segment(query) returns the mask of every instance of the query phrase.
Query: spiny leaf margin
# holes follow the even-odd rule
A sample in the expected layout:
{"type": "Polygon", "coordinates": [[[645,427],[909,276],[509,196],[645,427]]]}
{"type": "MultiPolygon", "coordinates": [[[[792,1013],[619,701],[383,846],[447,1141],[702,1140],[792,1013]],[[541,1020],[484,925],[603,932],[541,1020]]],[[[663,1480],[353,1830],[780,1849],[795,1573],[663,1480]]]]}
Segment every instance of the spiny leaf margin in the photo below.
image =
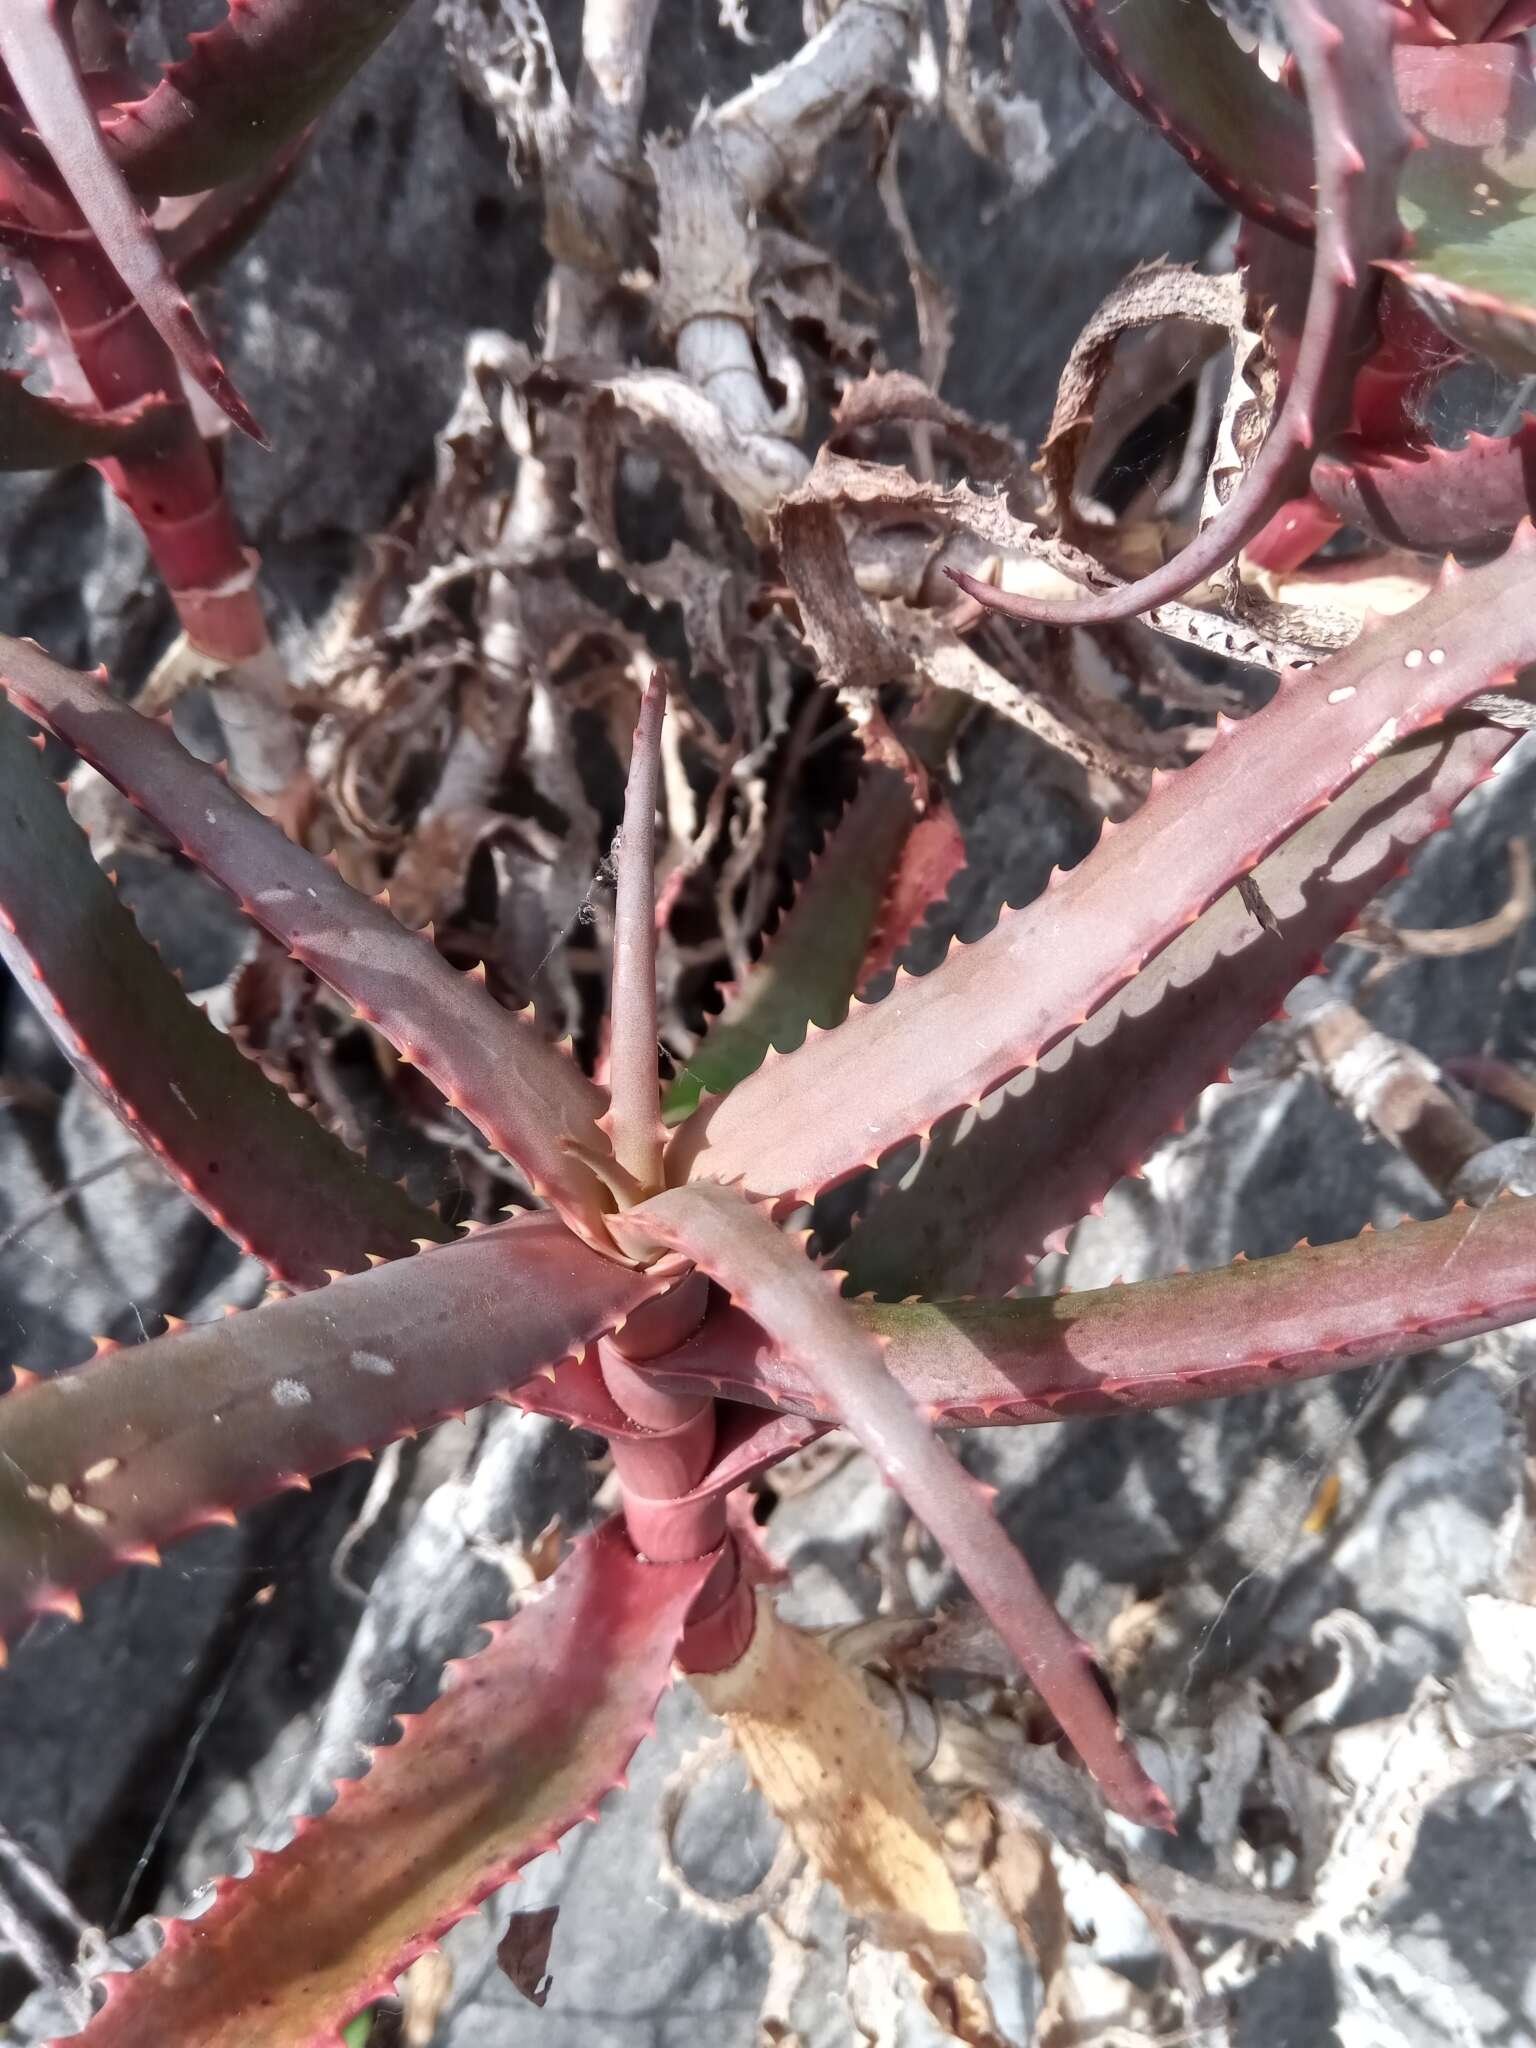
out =
{"type": "Polygon", "coordinates": [[[526,1216],[311,1292],[122,1349],[50,1378],[22,1381],[0,1399],[0,1643],[44,1612],[79,1617],[79,1594],[131,1563],[158,1563],[160,1547],[203,1525],[231,1522],[249,1506],[315,1475],[513,1390],[614,1327],[657,1290],[652,1279],[590,1250],[548,1214],[526,1216]]]}
{"type": "Polygon", "coordinates": [[[334,1270],[361,1271],[370,1256],[408,1257],[416,1240],[449,1235],[440,1219],[368,1169],[263,1075],[189,998],[120,902],[11,707],[0,707],[0,954],[68,1057],[130,1130],[221,1230],[291,1287],[320,1287],[334,1270]]]}
{"type": "Polygon", "coordinates": [[[381,905],[357,894],[334,868],[302,849],[240,798],[216,772],[187,754],[168,729],[109,696],[102,681],[65,668],[32,643],[0,637],[0,685],[25,713],[72,747],[174,838],[181,850],[231,893],[246,913],[367,1020],[502,1152],[526,1170],[536,1193],[546,1196],[582,1235],[602,1246],[608,1194],[584,1159],[605,1148],[596,1122],[605,1105],[604,1094],[527,1020],[501,1009],[475,976],[456,972],[425,938],[405,931],[381,905]]]}
{"type": "Polygon", "coordinates": [[[943,964],[922,978],[900,977],[892,993],[784,1059],[770,1059],[720,1103],[708,1103],[675,1133],[669,1148],[668,1179],[707,1178],[740,1185],[754,1198],[809,1199],[916,1134],[926,1141],[936,1121],[1024,1071],[1088,1018],[1214,901],[1392,747],[1536,657],[1536,532],[1523,523],[1503,558],[1470,572],[1448,562],[1432,594],[1316,668],[1287,671],[1270,703],[1238,725],[1225,721],[1202,758],[1171,775],[1158,775],[1142,808],[1122,824],[1105,827],[1095,851],[971,946],[954,945],[943,964]]]}
{"type": "Polygon", "coordinates": [[[1169,1829],[1173,1819],[1166,1798],[1140,1765],[1117,1725],[1089,1652],[1062,1620],[992,1513],[990,1496],[933,1434],[885,1366],[880,1343],[856,1323],[838,1296],[836,1278],[814,1268],[764,1214],[727,1188],[697,1184],[667,1190],[618,1219],[615,1229],[638,1253],[657,1246],[684,1255],[727,1290],[796,1362],[944,1549],[1117,1810],[1140,1824],[1169,1829]]]}
{"type": "Polygon", "coordinates": [[[640,1562],[615,1521],[580,1542],[541,1592],[506,1622],[488,1624],[489,1646],[447,1667],[443,1693],[422,1714],[400,1718],[400,1740],[374,1752],[366,1776],[343,1783],[329,1812],[298,1824],[288,1848],[256,1852],[250,1876],[220,1881],[206,1913],[169,1923],[163,1949],[138,1971],[105,1977],[106,2003],[73,2041],[80,2048],[163,2048],[170,2040],[210,2048],[251,2048],[254,2040],[296,2048],[334,2048],[338,2028],[479,1903],[582,1821],[592,1819],[650,1729],[690,1607],[716,1561],[712,1556],[665,1566],[640,1562]]]}

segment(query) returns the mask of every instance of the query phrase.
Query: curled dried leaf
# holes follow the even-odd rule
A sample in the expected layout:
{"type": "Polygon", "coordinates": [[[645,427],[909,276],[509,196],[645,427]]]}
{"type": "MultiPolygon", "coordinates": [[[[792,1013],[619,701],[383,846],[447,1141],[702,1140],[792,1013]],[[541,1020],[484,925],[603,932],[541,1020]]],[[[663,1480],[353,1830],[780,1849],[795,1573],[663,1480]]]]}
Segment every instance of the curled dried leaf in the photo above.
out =
{"type": "Polygon", "coordinates": [[[706,1705],[724,1719],[756,1785],[804,1853],[878,1945],[902,1951],[922,1984],[926,2001],[956,2038],[986,2048],[1001,2043],[978,1979],[985,1964],[944,1858],[942,1842],[899,1744],[851,1670],[814,1637],[779,1620],[771,1601],[760,1593],[754,1637],[746,1656],[729,1671],[692,1680],[706,1705]]]}

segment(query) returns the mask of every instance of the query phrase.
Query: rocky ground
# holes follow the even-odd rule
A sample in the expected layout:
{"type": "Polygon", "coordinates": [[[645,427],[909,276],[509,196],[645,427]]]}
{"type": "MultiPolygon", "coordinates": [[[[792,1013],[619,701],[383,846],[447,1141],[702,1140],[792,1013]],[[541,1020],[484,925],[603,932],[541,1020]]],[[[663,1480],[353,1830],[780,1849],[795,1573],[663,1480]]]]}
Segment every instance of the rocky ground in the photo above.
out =
{"type": "MultiPolygon", "coordinates": [[[[1529,1656],[1508,1582],[1523,1451],[1516,1397],[1531,1345],[1516,1331],[1412,1364],[1209,1408],[981,1436],[969,1455],[1005,1493],[1006,1521],[1078,1628],[1116,1644],[1130,1719],[1193,1817],[1163,1879],[1141,1878],[1142,1912],[1104,1869],[1128,1845],[1026,1772],[999,1792],[1055,1833],[1071,1943],[1038,1970],[996,1902],[977,1901],[998,2022],[1014,2041],[1193,2039],[1267,2048],[1536,2040],[1536,1774],[1520,1761],[1429,1801],[1435,1766],[1403,1763],[1440,1682],[1469,1687],[1491,1627],[1504,1657],[1529,1656]],[[1350,1759],[1386,1813],[1362,1818],[1319,1774],[1350,1759]],[[1402,1881],[1374,1895],[1395,1835],[1410,1855],[1402,1881]]],[[[600,1446],[500,1408],[440,1432],[388,1468],[353,1468],[95,1593],[83,1627],[39,1627],[0,1690],[0,1820],[26,1858],[0,1858],[0,1934],[19,1915],[58,1960],[84,1927],[115,1937],[233,1864],[240,1845],[316,1801],[498,1610],[552,1516],[573,1532],[592,1519],[600,1446]],[[49,1904],[28,1865],[50,1872],[69,1899],[49,1904]]],[[[243,385],[277,452],[232,451],[233,488],[297,649],[358,550],[421,479],[458,389],[465,335],[487,325],[530,339],[542,270],[538,192],[510,182],[490,116],[462,92],[425,0],[333,113],[293,189],[228,275],[216,303],[243,385]]],[[[507,1901],[492,1901],[447,1942],[448,1969],[415,1985],[416,2016],[437,2048],[714,2043],[928,2039],[932,2027],[825,1894],[792,1879],[758,1912],[732,1908],[774,1858],[775,1831],[730,1763],[696,1770],[664,1853],[656,1806],[711,1728],[689,1693],[677,1693],[623,1796],[517,1887],[517,1907],[559,1904],[548,2005],[525,2003],[494,1963],[507,1901]]],[[[962,310],[945,396],[1022,434],[1039,430],[1069,343],[1098,298],[1139,256],[1202,254],[1224,220],[1188,172],[1100,88],[1045,9],[1029,9],[1018,41],[1017,80],[1039,102],[1055,159],[1027,207],[940,122],[914,122],[905,155],[914,232],[962,310]]],[[[0,1010],[0,1349],[41,1371],[80,1357],[93,1331],[127,1338],[158,1311],[197,1316],[262,1288],[67,1071],[14,991],[0,1010]]],[[[1061,1278],[1086,1285],[1329,1240],[1437,1206],[1427,1186],[1329,1099],[1279,1023],[1074,1244],[1061,1278]]],[[[169,622],[136,536],[87,474],[13,482],[0,497],[4,627],[132,679],[159,653],[169,622]]],[[[951,791],[971,861],[945,915],[969,936],[1082,848],[1084,827],[1037,743],[1013,726],[970,727],[951,791]]],[[[863,1457],[817,1455],[778,1499],[765,1533],[794,1576],[793,1618],[830,1626],[874,1613],[893,1544],[885,1495],[863,1457]]],[[[1490,1052],[1519,1063],[1536,1049],[1536,972],[1525,931],[1482,952],[1399,963],[1368,995],[1372,1021],[1435,1057],[1490,1052]]],[[[1406,926],[1454,927],[1495,911],[1507,892],[1506,842],[1527,830],[1536,776],[1531,740],[1428,850],[1390,905],[1406,926]]],[[[718,101],[795,40],[795,22],[753,7],[753,48],[720,26],[713,0],[665,0],[650,125],[684,122],[704,93],[718,101]]],[[[244,940],[195,879],[142,855],[126,876],[141,914],[198,991],[222,984],[244,940]]],[[[891,354],[910,360],[905,272],[849,156],[818,187],[819,222],[856,275],[891,304],[891,354]]],[[[0,1964],[1,2038],[42,2041],[69,2011],[14,1958],[0,1964]]],[[[919,1604],[954,1592],[920,1548],[902,1574],[919,1604]]],[[[1374,958],[1339,948],[1333,981],[1356,991],[1374,958]]],[[[148,5],[149,41],[193,13],[148,5]]],[[[568,47],[572,8],[550,14],[568,47]]]]}

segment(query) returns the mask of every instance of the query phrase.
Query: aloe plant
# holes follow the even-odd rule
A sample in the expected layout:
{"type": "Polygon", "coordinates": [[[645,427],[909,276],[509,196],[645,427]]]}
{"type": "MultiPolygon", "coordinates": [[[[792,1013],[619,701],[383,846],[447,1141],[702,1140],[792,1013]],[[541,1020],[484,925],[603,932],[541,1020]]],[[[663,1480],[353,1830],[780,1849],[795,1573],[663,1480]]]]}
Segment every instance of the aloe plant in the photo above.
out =
{"type": "Polygon", "coordinates": [[[246,435],[265,440],[185,295],[251,229],[292,172],[310,123],[405,11],[408,0],[333,5],[304,0],[235,0],[219,26],[191,36],[187,51],[149,90],[128,69],[123,36],[98,0],[20,0],[0,17],[0,248],[22,282],[21,307],[59,395],[42,398],[12,375],[0,380],[0,468],[42,468],[93,460],[139,524],[195,655],[212,678],[233,677],[217,694],[238,779],[273,802],[284,798],[299,772],[298,749],[256,584],[255,559],[244,546],[216,456],[187,394],[194,389],[246,435]],[[155,216],[165,197],[199,195],[191,213],[158,231],[155,216]]]}
{"type": "MultiPolygon", "coordinates": [[[[1215,1399],[1395,1357],[1536,1316],[1536,1198],[1512,1197],[1344,1244],[1055,1300],[1013,1290],[1151,1148],[1514,741],[1486,708],[1536,657],[1536,538],[1495,462],[1467,462],[1455,507],[1500,554],[1468,569],[1447,558],[1431,595],[1327,659],[1287,670],[1264,708],[1232,721],[1040,895],[932,969],[863,999],[954,865],[948,830],[880,750],[782,925],[682,1071],[663,1085],[657,1055],[654,839],[667,692],[653,677],[634,733],[617,870],[606,1087],[391,913],[293,840],[156,722],[30,643],[0,639],[0,682],[17,710],[0,721],[0,953],[71,1061],[215,1222],[273,1273],[280,1299],[13,1385],[0,1401],[0,1634],[15,1645],[39,1615],[81,1616],[81,1595],[197,1528],[492,1399],[606,1435],[622,1502],[324,1814],[230,1881],[137,1972],[112,1975],[80,2039],[101,2047],[325,2043],[458,1918],[597,1807],[645,1736],[674,1665],[705,1685],[744,1672],[765,1628],[756,1555],[730,1505],[751,1479],[832,1428],[849,1431],[939,1542],[1107,1804],[1136,1824],[1169,1829],[1175,1814],[1119,1722],[1109,1686],[938,1429],[1001,1427],[1215,1399]],[[321,1130],[183,997],[100,871],[16,712],[99,771],[523,1174],[538,1208],[459,1236],[321,1130]],[[807,1203],[873,1169],[847,1240],[821,1255],[803,1226],[807,1203]]],[[[1442,61],[1465,49],[1435,15],[1358,0],[1286,0],[1305,106],[1272,88],[1196,7],[1069,5],[1086,47],[1235,203],[1295,239],[1317,234],[1313,286],[1273,445],[1187,556],[1093,611],[1143,610],[1230,557],[1317,468],[1316,450],[1357,408],[1362,363],[1392,386],[1372,339],[1384,271],[1437,305],[1400,241],[1405,52],[1442,61]]],[[[85,271],[172,328],[189,368],[236,405],[120,209],[136,180],[159,192],[244,173],[306,118],[397,9],[242,5],[141,105],[99,116],[80,92],[54,8],[19,8],[0,31],[0,54],[39,139],[4,144],[53,204],[87,221],[85,271]],[[280,117],[260,81],[279,57],[310,81],[280,117]],[[217,122],[241,129],[233,158],[210,155],[217,122]]],[[[179,396],[166,380],[110,412],[47,415],[119,464],[179,396]]]]}
{"type": "MultiPolygon", "coordinates": [[[[510,1626],[473,1696],[529,1716],[525,1767],[539,1775],[537,1680],[515,1646],[602,1618],[650,1675],[619,1707],[605,1685],[559,1793],[471,1808],[439,1852],[413,1844],[410,1753],[431,1754],[435,1804],[480,1755],[473,1711],[451,1690],[355,1801],[391,1896],[341,1884],[322,1820],[228,1895],[239,1940],[179,1940],[113,1992],[85,2038],[147,2041],[203,1999],[235,2038],[259,2011],[276,2039],[321,2040],[429,1939],[596,1798],[641,1731],[667,1660],[718,1670],[744,1653],[755,1611],[724,1505],[730,1490],[828,1424],[849,1428],[933,1530],[1111,1803],[1143,1823],[1171,1819],[1077,1642],[930,1423],[1016,1421],[1205,1397],[1384,1357],[1527,1316],[1536,1308],[1536,1207],[1526,1199],[1334,1248],[1053,1305],[1036,1300],[854,1304],[774,1218],[1007,1083],[1000,1114],[1051,1131],[1066,1114],[1081,1133],[1054,1185],[1046,1159],[1029,1216],[988,1210],[985,1126],[973,1188],[963,1134],[935,1155],[964,1185],[1002,1282],[1127,1161],[1127,1118],[1102,1083],[1119,1035],[1137,1036],[1138,992],[1165,1008],[1201,985],[1198,1056],[1173,1036],[1166,1078],[1142,1033],[1147,1121],[1171,1119],[1403,855],[1498,758],[1506,734],[1438,723],[1531,654],[1533,535],[1525,527],[1509,551],[1329,663],[1288,677],[1273,702],[1172,778],[1088,859],[983,939],[704,1099],[664,1140],[654,1044],[649,832],[662,704],[653,684],[637,735],[621,855],[610,1096],[433,949],[261,818],[163,729],[24,643],[0,646],[0,668],[13,701],[127,792],[275,938],[349,1003],[529,1176],[550,1208],[445,1245],[431,1219],[404,1257],[405,1202],[343,1155],[328,1161],[328,1199],[309,1208],[275,1198],[313,1168],[276,1105],[232,1173],[218,1064],[239,1056],[190,1018],[176,1069],[199,1114],[157,1124],[151,1077],[110,1045],[157,964],[120,928],[115,1001],[96,1004],[74,976],[88,931],[124,915],[103,898],[60,930],[57,849],[73,829],[36,755],[12,734],[5,761],[12,819],[0,875],[7,956],[74,1058],[211,1212],[299,1290],[290,1298],[14,1389],[0,1405],[4,1516],[0,1617],[8,1636],[191,1529],[486,1398],[532,1399],[551,1365],[556,1410],[613,1437],[631,1541],[659,1570],[608,1572],[601,1559],[632,1555],[613,1531],[510,1626]],[[1246,966],[1228,910],[1236,880],[1258,869],[1276,894],[1278,930],[1246,966]],[[309,1885],[354,1909],[327,1926],[322,1985],[289,1928],[309,1885]],[[1152,896],[1134,884],[1154,837],[1166,885],[1152,896]]],[[[942,1179],[918,1177],[874,1205],[849,1250],[866,1258],[949,1205],[942,1179]]]]}
{"type": "Polygon", "coordinates": [[[1522,8],[1379,7],[1370,0],[1288,0],[1279,7],[1301,93],[1270,78],[1208,9],[1171,0],[1061,0],[1087,57],[1244,218],[1243,250],[1254,295],[1267,309],[1284,385],[1261,450],[1231,496],[1162,567],[1114,588],[1059,603],[994,593],[960,573],[955,579],[984,605],[1048,624],[1084,624],[1142,615],[1199,585],[1245,548],[1256,567],[1282,572],[1299,565],[1346,524],[1393,544],[1432,550],[1489,546],[1531,509],[1527,429],[1438,448],[1420,424],[1433,385],[1469,352],[1521,377],[1536,367],[1536,253],[1529,198],[1536,185],[1531,136],[1536,94],[1522,8]],[[1306,269],[1278,259],[1284,241],[1316,247],[1306,269]]]}

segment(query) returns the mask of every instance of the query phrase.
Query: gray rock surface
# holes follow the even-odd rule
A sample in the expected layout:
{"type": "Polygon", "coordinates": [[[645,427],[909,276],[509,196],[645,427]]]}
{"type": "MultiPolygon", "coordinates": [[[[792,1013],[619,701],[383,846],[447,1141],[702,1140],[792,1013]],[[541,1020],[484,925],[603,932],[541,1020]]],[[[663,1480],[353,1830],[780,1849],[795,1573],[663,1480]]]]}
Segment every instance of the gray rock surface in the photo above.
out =
{"type": "MultiPolygon", "coordinates": [[[[311,1802],[400,1711],[430,1699],[438,1670],[508,1598],[504,1568],[556,1513],[574,1530],[593,1512],[592,1446],[498,1410],[412,1453],[347,1565],[367,1599],[338,1586],[332,1563],[372,1484],[356,1467],[93,1595],[84,1628],[39,1628],[0,1689],[0,1819],[110,1935],[233,1864],[239,1845],[311,1802]]],[[[1508,1384],[1530,1361],[1516,1337],[1396,1370],[1200,1410],[979,1437],[967,1455],[1004,1492],[1008,1523],[1078,1627],[1100,1636],[1132,1598],[1158,1598],[1166,1624],[1134,1703],[1138,1726],[1164,1741],[1169,1774],[1201,1775],[1194,1737],[1229,1688],[1290,1685],[1338,1610],[1364,1617],[1376,1646],[1348,1710],[1359,1721],[1403,1711],[1424,1678],[1453,1673],[1465,1642],[1465,1597],[1488,1583],[1518,1474],[1508,1384]],[[1327,1474],[1343,1475],[1346,1509],[1321,1535],[1304,1525],[1327,1474]]],[[[229,274],[215,304],[244,388],[277,451],[232,450],[233,490],[293,631],[312,620],[357,550],[422,475],[459,383],[463,336],[485,323],[531,338],[542,266],[537,193],[510,186],[489,117],[455,83],[424,3],[334,111],[293,189],[229,274]]],[[[1053,15],[1034,7],[1020,26],[1018,80],[1040,102],[1060,161],[1029,208],[1010,208],[1007,181],[934,123],[912,124],[904,175],[918,238],[964,310],[946,394],[983,416],[1037,430],[1072,335],[1134,258],[1198,253],[1221,224],[1203,190],[1085,71],[1053,15]]],[[[708,1724],[690,1694],[674,1695],[626,1793],[515,1889],[515,1905],[560,1904],[551,2001],[541,2014],[520,2001],[493,1965],[503,1897],[450,1937],[453,1981],[436,2048],[753,2042],[770,1954],[761,1924],[723,1926],[688,1911],[660,1875],[654,1799],[708,1724]]],[[[123,1164],[50,1209],[52,1191],[113,1159],[121,1142],[13,992],[0,1012],[6,1100],[0,1111],[0,1332],[15,1363],[55,1368],[162,1310],[196,1315],[261,1287],[151,1166],[123,1164]]],[[[1435,2042],[1448,2038],[1441,1986],[1460,2007],[1468,2040],[1536,2041],[1533,1799],[1515,1785],[1494,1803],[1466,1792],[1427,1821],[1380,1953],[1329,1940],[1250,1956],[1236,1980],[1234,2036],[1245,2048],[1435,2042]]],[[[1076,1244],[1065,1273],[1079,1286],[1335,1237],[1432,1206],[1408,1169],[1363,1138],[1307,1077],[1288,1073],[1277,1030],[1076,1244]]],[[[135,534],[88,475],[14,481],[0,491],[1,624],[137,681],[170,630],[135,534]]],[[[1082,849],[1080,824],[1029,742],[1010,730],[968,743],[955,796],[974,866],[953,908],[968,935],[1082,849]]],[[[1536,1039],[1536,976],[1515,944],[1480,956],[1402,965],[1373,1002],[1381,1024],[1437,1056],[1485,1049],[1527,1058],[1536,1039]]],[[[771,1545],[796,1571],[793,1616],[829,1625],[872,1612],[884,1495],[857,1456],[774,1512],[771,1545]]],[[[1503,843],[1528,823],[1536,781],[1530,748],[1428,851],[1394,902],[1405,923],[1450,924],[1487,914],[1504,892],[1503,843]]],[[[718,100],[795,39],[795,10],[753,10],[765,44],[746,50],[719,27],[713,0],[666,0],[650,124],[683,125],[705,90],[718,100]]],[[[754,1884],[774,1852],[772,1826],[729,1771],[693,1794],[677,1846],[694,1883],[726,1895],[754,1884]]],[[[904,308],[906,278],[851,144],[809,209],[871,290],[904,308]]],[[[795,2021],[805,2042],[846,2042],[847,1923],[825,1895],[815,1905],[795,2021]]],[[[211,983],[221,938],[195,933],[185,876],[145,874],[146,912],[211,983]]],[[[1001,2020],[1022,2039],[1040,1997],[1032,1971],[998,1937],[991,1983],[1001,2020]]],[[[1147,1978],[1159,1956],[1145,1921],[1102,1913],[1100,1957],[1147,1978]]],[[[40,1993],[19,2012],[11,2039],[46,2039],[62,2008],[40,1993]]],[[[140,31],[150,45],[196,10],[149,1],[140,31]]],[[[1343,951],[1339,984],[1357,985],[1367,961],[1343,951]]],[[[569,2],[550,11],[562,47],[573,32],[569,2]]],[[[919,1583],[953,1592],[932,1559],[919,1583]]]]}

